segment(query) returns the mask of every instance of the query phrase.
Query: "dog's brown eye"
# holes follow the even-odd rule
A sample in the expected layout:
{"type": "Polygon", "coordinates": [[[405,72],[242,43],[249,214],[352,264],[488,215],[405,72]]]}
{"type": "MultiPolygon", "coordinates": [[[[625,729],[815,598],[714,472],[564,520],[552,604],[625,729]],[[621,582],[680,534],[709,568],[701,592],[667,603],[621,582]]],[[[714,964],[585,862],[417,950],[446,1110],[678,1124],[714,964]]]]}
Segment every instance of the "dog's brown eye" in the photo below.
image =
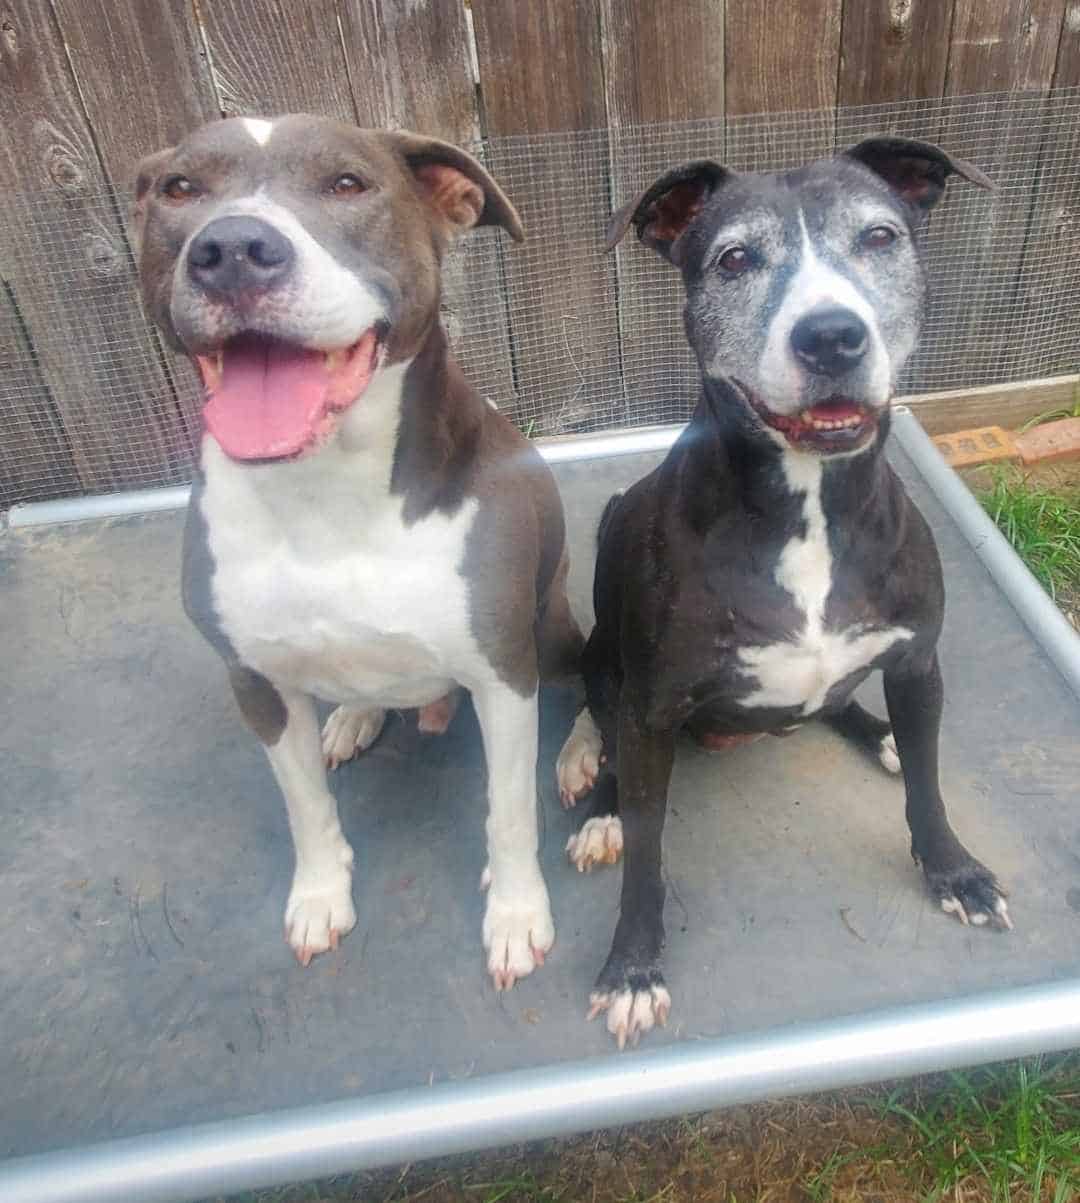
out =
{"type": "Polygon", "coordinates": [[[863,232],[860,238],[860,244],[864,249],[873,250],[880,250],[892,245],[896,241],[897,233],[888,226],[874,226],[863,232]]]}
{"type": "Polygon", "coordinates": [[[735,246],[724,252],[719,258],[718,263],[723,270],[730,275],[739,275],[748,269],[751,264],[751,257],[748,251],[740,246],[735,246]]]}
{"type": "Polygon", "coordinates": [[[166,179],[161,188],[162,195],[171,201],[180,203],[196,199],[201,193],[201,189],[188,178],[180,175],[166,179]]]}
{"type": "Polygon", "coordinates": [[[340,196],[353,196],[358,195],[366,191],[366,186],[354,175],[345,173],[335,179],[331,187],[333,194],[340,196]]]}

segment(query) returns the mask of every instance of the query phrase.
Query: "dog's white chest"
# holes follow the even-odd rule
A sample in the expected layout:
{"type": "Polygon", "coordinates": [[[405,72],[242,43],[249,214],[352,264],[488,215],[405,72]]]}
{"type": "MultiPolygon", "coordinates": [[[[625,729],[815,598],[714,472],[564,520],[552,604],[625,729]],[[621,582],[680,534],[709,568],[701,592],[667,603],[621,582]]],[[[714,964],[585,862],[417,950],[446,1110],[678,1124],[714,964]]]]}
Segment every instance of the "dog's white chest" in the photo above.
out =
{"type": "Polygon", "coordinates": [[[739,649],[739,666],[756,681],[753,690],[739,701],[742,706],[757,708],[799,708],[804,716],[820,710],[833,686],[872,663],[899,640],[910,639],[914,633],[906,627],[855,627],[845,630],[826,630],[824,623],[825,609],[832,582],[832,560],[820,495],[821,462],[807,455],[786,454],[783,461],[791,489],[804,491],[805,536],[791,539],[781,554],[775,575],[777,583],[792,595],[805,616],[804,628],[796,640],[739,649]]]}
{"type": "Polygon", "coordinates": [[[331,701],[390,706],[423,705],[443,695],[467,670],[478,654],[470,629],[466,582],[460,569],[478,502],[468,500],[451,517],[435,513],[407,527],[402,518],[403,502],[370,480],[356,493],[357,463],[339,464],[330,448],[310,460],[254,470],[231,463],[210,441],[204,449],[205,491],[202,502],[214,562],[213,600],[224,629],[242,661],[282,687],[303,691],[331,701]]]}

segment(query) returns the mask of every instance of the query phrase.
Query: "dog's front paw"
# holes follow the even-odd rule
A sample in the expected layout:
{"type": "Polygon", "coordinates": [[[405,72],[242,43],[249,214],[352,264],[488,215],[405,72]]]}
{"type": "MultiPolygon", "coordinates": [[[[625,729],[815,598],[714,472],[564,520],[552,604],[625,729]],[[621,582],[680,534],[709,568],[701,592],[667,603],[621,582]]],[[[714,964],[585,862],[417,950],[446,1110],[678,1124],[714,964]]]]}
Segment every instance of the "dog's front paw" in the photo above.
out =
{"type": "Polygon", "coordinates": [[[288,900],[285,915],[285,937],[301,965],[307,967],[315,955],[338,947],[340,940],[356,925],[357,919],[351,895],[351,873],[347,867],[331,873],[295,878],[288,900]]]}
{"type": "Polygon", "coordinates": [[[566,848],[567,856],[580,872],[588,872],[596,864],[617,864],[623,849],[622,821],[616,814],[591,818],[585,822],[579,832],[570,836],[566,848]]]}
{"type": "Polygon", "coordinates": [[[621,1051],[628,1045],[636,1046],[641,1038],[657,1025],[665,1027],[672,1003],[671,997],[661,972],[657,968],[644,972],[629,972],[619,975],[611,975],[605,969],[590,996],[590,1009],[587,1017],[590,1021],[602,1013],[606,1013],[606,1026],[621,1051]]]}
{"type": "Polygon", "coordinates": [[[992,872],[968,854],[959,864],[937,869],[924,861],[923,870],[929,887],[944,912],[955,915],[964,925],[992,925],[1004,930],[1013,930],[1013,925],[1008,912],[1005,892],[992,872]]]}
{"type": "Polygon", "coordinates": [[[327,719],[322,732],[322,752],[328,768],[334,769],[360,752],[364,751],[374,743],[381,731],[385,720],[385,711],[381,709],[358,709],[343,705],[336,708],[327,719]]]}
{"type": "Polygon", "coordinates": [[[518,979],[528,976],[535,968],[544,964],[546,955],[554,944],[555,934],[547,891],[537,870],[537,882],[524,889],[501,890],[498,882],[493,881],[490,870],[485,869],[480,886],[489,890],[482,932],[484,947],[488,954],[488,970],[492,977],[496,990],[510,989],[518,979]]]}
{"type": "Polygon", "coordinates": [[[560,799],[564,807],[573,807],[578,799],[592,789],[597,777],[602,759],[602,736],[586,706],[579,714],[557,758],[556,771],[560,799]]]}

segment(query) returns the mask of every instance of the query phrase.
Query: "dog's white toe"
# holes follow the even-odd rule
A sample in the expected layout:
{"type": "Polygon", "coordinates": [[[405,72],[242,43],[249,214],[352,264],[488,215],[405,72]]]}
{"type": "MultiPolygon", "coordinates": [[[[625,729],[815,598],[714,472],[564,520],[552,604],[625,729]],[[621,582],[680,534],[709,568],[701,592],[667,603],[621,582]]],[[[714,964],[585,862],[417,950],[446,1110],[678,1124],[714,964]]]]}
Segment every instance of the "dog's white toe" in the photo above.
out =
{"type": "Polygon", "coordinates": [[[672,1003],[670,993],[664,985],[655,984],[644,990],[634,990],[628,989],[612,993],[594,992],[590,995],[589,1020],[606,1011],[606,1027],[615,1040],[620,1051],[628,1045],[636,1046],[641,1038],[657,1025],[666,1026],[672,1003]]]}
{"type": "Polygon", "coordinates": [[[894,736],[891,732],[880,740],[878,758],[885,770],[891,774],[899,774],[901,770],[901,764],[894,736]]]}
{"type": "Polygon", "coordinates": [[[510,989],[518,979],[526,977],[537,967],[542,965],[555,940],[555,932],[546,890],[541,881],[538,889],[504,898],[495,883],[490,886],[483,926],[483,942],[488,954],[488,970],[498,991],[510,989]]]}
{"type": "Polygon", "coordinates": [[[620,816],[609,816],[593,817],[585,822],[579,832],[570,836],[566,846],[567,855],[579,872],[588,872],[596,864],[617,864],[623,849],[623,834],[620,816]]]}
{"type": "Polygon", "coordinates": [[[285,915],[285,928],[286,938],[301,965],[308,966],[315,955],[338,947],[339,941],[355,926],[357,919],[351,895],[351,874],[346,873],[343,878],[331,884],[320,882],[318,886],[295,883],[290,894],[285,915]]]}
{"type": "Polygon", "coordinates": [[[385,711],[381,709],[357,709],[343,705],[336,708],[327,719],[322,732],[322,751],[328,767],[334,769],[374,743],[381,731],[385,720],[385,711]]]}
{"type": "Polygon", "coordinates": [[[564,807],[573,806],[577,800],[592,788],[599,772],[602,753],[602,741],[601,734],[587,706],[578,715],[573,727],[557,758],[556,771],[560,798],[564,807]]]}

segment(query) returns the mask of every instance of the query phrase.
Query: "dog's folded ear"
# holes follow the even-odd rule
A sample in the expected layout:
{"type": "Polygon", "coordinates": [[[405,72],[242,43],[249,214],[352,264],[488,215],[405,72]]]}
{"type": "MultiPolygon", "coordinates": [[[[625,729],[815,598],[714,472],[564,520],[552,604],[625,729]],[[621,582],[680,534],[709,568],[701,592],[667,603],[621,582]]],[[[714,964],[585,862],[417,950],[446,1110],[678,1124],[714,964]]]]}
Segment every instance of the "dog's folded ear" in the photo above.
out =
{"type": "Polygon", "coordinates": [[[984,189],[992,190],[994,186],[991,180],[974,165],[952,157],[933,144],[892,136],[882,136],[867,139],[848,149],[844,156],[860,162],[884,179],[904,200],[918,208],[929,211],[943,195],[948,175],[956,175],[984,189]]]}
{"type": "Polygon", "coordinates": [[[691,224],[713,192],[733,174],[729,170],[711,160],[695,160],[676,167],[657,180],[613,215],[607,227],[605,249],[611,251],[622,238],[632,223],[640,240],[671,261],[677,263],[678,259],[673,249],[679,238],[691,224]]]}
{"type": "Polygon", "coordinates": [[[481,164],[470,154],[448,143],[404,131],[386,135],[392,149],[403,158],[414,178],[421,196],[443,221],[452,235],[458,235],[478,225],[498,225],[517,242],[523,241],[524,232],[519,215],[507,197],[481,164]]]}
{"type": "Polygon", "coordinates": [[[134,203],[132,211],[132,226],[136,253],[138,253],[145,216],[147,199],[151,190],[159,178],[163,169],[175,153],[175,148],[166,148],[143,158],[137,166],[134,193],[134,203]]]}

